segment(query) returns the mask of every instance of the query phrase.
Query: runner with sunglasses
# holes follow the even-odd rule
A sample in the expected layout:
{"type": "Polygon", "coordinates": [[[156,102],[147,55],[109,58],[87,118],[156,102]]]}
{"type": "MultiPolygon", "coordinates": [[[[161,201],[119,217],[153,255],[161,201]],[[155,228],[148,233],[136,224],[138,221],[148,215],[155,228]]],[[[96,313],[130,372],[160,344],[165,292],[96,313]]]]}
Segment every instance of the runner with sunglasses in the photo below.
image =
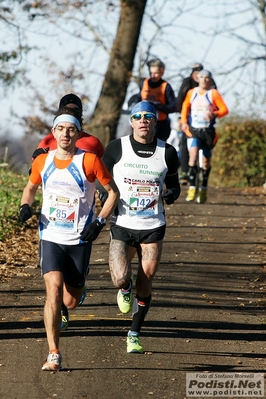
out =
{"type": "Polygon", "coordinates": [[[152,282],[158,268],[162,250],[162,245],[166,227],[164,203],[171,204],[179,197],[180,189],[177,169],[178,165],[177,153],[174,147],[155,137],[156,111],[153,105],[145,101],[136,104],[131,111],[130,122],[133,129],[132,135],[113,140],[107,146],[103,157],[103,161],[108,169],[113,171],[114,180],[120,191],[120,199],[115,214],[110,218],[111,238],[109,253],[109,263],[112,281],[115,287],[119,289],[117,297],[118,307],[122,313],[129,313],[133,309],[133,321],[127,339],[127,353],[144,353],[139,338],[140,331],[151,302],[152,282]],[[137,253],[139,264],[136,274],[136,297],[133,304],[133,296],[132,292],[133,286],[131,261],[137,253]]]}

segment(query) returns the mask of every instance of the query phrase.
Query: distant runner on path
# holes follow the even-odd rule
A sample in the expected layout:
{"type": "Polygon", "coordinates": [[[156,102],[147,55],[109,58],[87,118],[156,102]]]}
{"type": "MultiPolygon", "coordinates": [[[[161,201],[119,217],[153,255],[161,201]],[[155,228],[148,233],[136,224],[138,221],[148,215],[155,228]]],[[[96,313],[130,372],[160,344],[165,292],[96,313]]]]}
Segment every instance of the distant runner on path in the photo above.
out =
{"type": "Polygon", "coordinates": [[[214,127],[216,118],[220,118],[228,114],[228,109],[220,93],[215,89],[210,89],[212,81],[212,73],[206,70],[201,70],[198,75],[199,81],[199,86],[193,89],[189,90],[182,106],[181,119],[181,128],[187,137],[187,145],[189,152],[189,170],[188,168],[189,188],[187,194],[186,201],[193,202],[198,194],[197,203],[205,203],[207,199],[207,190],[208,180],[211,169],[211,164],[212,150],[217,143],[218,137],[214,127]],[[202,149],[202,165],[198,168],[199,149],[202,149]],[[197,192],[198,180],[201,171],[201,178],[199,192],[197,192]]]}

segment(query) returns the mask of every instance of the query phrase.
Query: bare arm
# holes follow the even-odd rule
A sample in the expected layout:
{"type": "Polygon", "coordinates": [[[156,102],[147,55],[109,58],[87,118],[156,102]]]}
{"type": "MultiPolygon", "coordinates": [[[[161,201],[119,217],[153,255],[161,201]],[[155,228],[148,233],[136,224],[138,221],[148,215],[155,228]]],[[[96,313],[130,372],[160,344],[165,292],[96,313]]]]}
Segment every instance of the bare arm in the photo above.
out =
{"type": "Polygon", "coordinates": [[[23,191],[23,193],[21,199],[21,205],[25,204],[32,205],[32,204],[34,201],[35,194],[37,190],[39,185],[32,184],[30,180],[29,180],[23,191]]]}
{"type": "MultiPolygon", "coordinates": [[[[119,198],[119,193],[118,189],[112,178],[112,180],[103,186],[107,192],[108,196],[98,216],[101,218],[107,219],[111,214],[115,207],[119,198]]],[[[91,223],[85,227],[81,234],[81,240],[85,242],[88,241],[94,241],[98,236],[105,224],[106,223],[102,223],[98,218],[91,223]]]]}
{"type": "Polygon", "coordinates": [[[108,195],[108,196],[99,214],[99,216],[104,218],[107,219],[111,214],[115,208],[119,199],[120,195],[118,188],[115,183],[113,179],[107,184],[102,187],[107,191],[108,195]]]}

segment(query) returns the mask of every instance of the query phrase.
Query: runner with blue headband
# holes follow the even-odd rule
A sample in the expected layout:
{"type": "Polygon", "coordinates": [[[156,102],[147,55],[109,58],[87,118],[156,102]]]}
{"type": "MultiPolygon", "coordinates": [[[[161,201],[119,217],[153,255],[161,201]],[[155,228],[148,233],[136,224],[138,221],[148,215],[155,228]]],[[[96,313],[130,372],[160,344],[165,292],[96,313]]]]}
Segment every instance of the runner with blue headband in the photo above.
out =
{"type": "Polygon", "coordinates": [[[146,101],[142,101],[138,103],[132,108],[130,115],[130,118],[131,120],[133,115],[138,113],[142,113],[146,112],[147,113],[152,113],[156,118],[156,110],[155,108],[150,102],[146,101]]]}
{"type": "Polygon", "coordinates": [[[39,248],[41,273],[45,284],[46,294],[44,309],[44,321],[49,352],[46,361],[41,368],[45,371],[54,371],[62,369],[62,356],[59,348],[60,332],[68,323],[68,310],[73,309],[80,304],[85,290],[85,284],[88,274],[92,242],[97,238],[115,207],[118,199],[119,193],[112,176],[98,156],[91,152],[86,152],[77,147],[76,143],[81,133],[82,119],[79,109],[65,107],[57,111],[51,132],[56,141],[56,148],[47,152],[39,154],[33,161],[31,174],[22,194],[19,218],[21,222],[26,222],[33,214],[32,204],[39,185],[42,184],[42,204],[39,223],[40,249],[39,248]],[[108,193],[106,202],[96,216],[95,198],[96,178],[108,193]]]}
{"type": "Polygon", "coordinates": [[[57,128],[55,127],[61,122],[67,122],[72,123],[77,127],[78,131],[81,131],[81,125],[77,118],[71,115],[66,114],[62,114],[55,118],[54,122],[53,123],[53,128],[57,128]]]}
{"type": "MultiPolygon", "coordinates": [[[[152,293],[152,283],[159,266],[166,226],[165,209],[164,204],[171,205],[179,197],[180,189],[178,174],[178,162],[177,153],[174,147],[155,136],[155,128],[157,123],[156,108],[147,101],[141,101],[132,108],[130,115],[130,123],[132,127],[132,134],[111,141],[107,146],[102,159],[108,170],[113,172],[114,179],[120,192],[120,198],[115,212],[110,220],[111,239],[109,253],[109,264],[113,285],[118,288],[117,303],[121,313],[128,314],[132,311],[132,322],[127,337],[127,353],[143,353],[144,350],[140,342],[140,332],[151,303],[152,293]],[[138,265],[134,273],[132,261],[136,254],[138,258],[138,265]]],[[[104,198],[104,190],[100,191],[100,198],[104,198]]]]}

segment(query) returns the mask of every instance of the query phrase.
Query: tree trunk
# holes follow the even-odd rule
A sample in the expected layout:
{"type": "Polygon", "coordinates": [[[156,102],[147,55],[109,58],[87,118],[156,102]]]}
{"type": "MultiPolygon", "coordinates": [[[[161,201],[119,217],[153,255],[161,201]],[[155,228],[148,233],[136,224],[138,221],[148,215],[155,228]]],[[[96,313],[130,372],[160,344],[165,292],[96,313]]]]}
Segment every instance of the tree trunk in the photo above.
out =
{"type": "Polygon", "coordinates": [[[116,37],[114,41],[108,66],[101,92],[92,117],[89,124],[89,132],[100,139],[105,147],[109,142],[115,138],[116,132],[121,110],[124,102],[128,85],[130,81],[141,25],[147,0],[121,0],[121,6],[120,17],[116,37]]]}

